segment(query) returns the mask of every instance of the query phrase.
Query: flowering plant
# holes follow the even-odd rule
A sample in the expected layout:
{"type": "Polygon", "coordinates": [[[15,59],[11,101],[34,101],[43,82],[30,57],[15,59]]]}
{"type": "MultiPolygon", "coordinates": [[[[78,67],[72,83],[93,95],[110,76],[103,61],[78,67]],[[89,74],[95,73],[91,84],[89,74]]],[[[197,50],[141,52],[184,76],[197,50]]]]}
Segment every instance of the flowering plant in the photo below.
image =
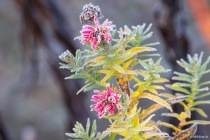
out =
{"type": "Polygon", "coordinates": [[[75,56],[69,51],[62,53],[59,57],[65,64],[61,63],[61,68],[70,70],[75,73],[65,79],[74,79],[81,78],[86,80],[84,85],[77,93],[89,91],[95,89],[91,101],[95,102],[91,106],[91,111],[95,111],[100,119],[103,118],[109,120],[111,126],[101,133],[97,132],[96,121],[93,122],[92,128],[90,131],[90,119],[87,120],[86,129],[78,121],[73,129],[74,133],[66,133],[72,138],[90,140],[100,140],[108,137],[112,140],[117,136],[121,139],[138,140],[150,139],[159,140],[183,140],[190,139],[196,132],[198,124],[207,125],[210,121],[202,120],[190,120],[192,110],[206,118],[208,117],[203,110],[196,106],[202,104],[210,104],[210,100],[199,100],[202,98],[210,95],[206,86],[210,84],[210,82],[200,82],[201,77],[210,72],[207,66],[210,60],[210,56],[203,64],[202,60],[203,53],[192,56],[188,55],[188,61],[182,60],[176,62],[185,69],[186,73],[174,72],[175,75],[172,79],[177,81],[173,84],[165,84],[170,81],[165,78],[161,77],[161,74],[171,71],[161,66],[161,58],[154,62],[152,57],[159,57],[159,54],[153,53],[157,50],[151,46],[159,44],[157,43],[144,44],[144,41],[152,36],[152,32],[149,32],[151,25],[146,28],[146,24],[129,27],[125,26],[117,31],[111,21],[105,20],[101,25],[98,20],[103,17],[99,7],[91,4],[88,4],[83,7],[83,11],[80,17],[81,23],[84,24],[81,32],[81,36],[77,37],[82,43],[89,47],[82,51],[78,49],[75,56]],[[165,122],[152,120],[156,111],[165,107],[171,112],[169,113],[164,113],[161,115],[176,118],[179,122],[178,126],[165,122]],[[147,108],[140,108],[139,103],[144,99],[154,100],[154,104],[147,108]],[[179,103],[184,107],[182,113],[173,112],[171,105],[179,103]],[[159,128],[163,126],[173,129],[173,136],[170,136],[159,128]],[[164,93],[164,85],[169,88],[177,92],[175,95],[164,93]],[[116,33],[120,36],[116,38],[116,33]]]}

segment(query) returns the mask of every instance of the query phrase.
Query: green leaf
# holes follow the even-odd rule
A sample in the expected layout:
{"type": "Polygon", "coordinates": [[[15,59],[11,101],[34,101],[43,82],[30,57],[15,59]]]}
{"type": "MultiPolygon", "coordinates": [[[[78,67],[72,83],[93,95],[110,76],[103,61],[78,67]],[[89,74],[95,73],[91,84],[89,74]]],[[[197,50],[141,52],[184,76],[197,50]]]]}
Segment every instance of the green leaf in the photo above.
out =
{"type": "Polygon", "coordinates": [[[207,70],[202,73],[202,75],[210,73],[210,69],[207,70]]]}
{"type": "Polygon", "coordinates": [[[210,96],[210,92],[206,93],[202,93],[201,95],[196,96],[196,99],[204,98],[205,97],[210,96]]]}
{"type": "Polygon", "coordinates": [[[201,105],[202,104],[210,104],[210,100],[205,100],[207,101],[197,101],[193,103],[193,106],[201,105]]]}
{"type": "Polygon", "coordinates": [[[153,33],[154,32],[151,32],[146,35],[141,37],[142,40],[147,40],[145,39],[151,38],[151,37],[153,33]]]}
{"type": "Polygon", "coordinates": [[[210,57],[208,57],[208,58],[202,65],[200,69],[200,72],[203,73],[206,69],[206,68],[210,61],[210,57]]]}
{"type": "Polygon", "coordinates": [[[95,137],[96,131],[97,129],[96,120],[94,120],[92,126],[90,137],[95,137]]]}
{"type": "Polygon", "coordinates": [[[86,88],[90,85],[92,84],[90,83],[89,83],[85,85],[76,93],[78,95],[80,93],[84,90],[86,89],[84,88],[86,88]]]}
{"type": "Polygon", "coordinates": [[[108,140],[115,140],[116,134],[112,133],[108,140]]]}
{"type": "Polygon", "coordinates": [[[139,62],[144,69],[149,71],[149,66],[143,61],[139,60],[139,62]]]}
{"type": "Polygon", "coordinates": [[[189,73],[193,73],[194,71],[191,65],[182,59],[180,60],[182,61],[177,61],[178,64],[186,70],[184,71],[187,71],[189,73]]]}
{"type": "MultiPolygon", "coordinates": [[[[141,116],[140,114],[140,118],[144,118],[158,110],[162,108],[163,108],[163,106],[159,104],[156,104],[151,106],[147,109],[142,111],[141,116]]],[[[187,96],[182,96],[184,97],[178,97],[170,99],[167,99],[166,102],[170,105],[181,102],[187,98],[187,96]]]]}
{"type": "Polygon", "coordinates": [[[155,88],[157,90],[165,90],[165,88],[163,86],[153,85],[151,86],[149,86],[155,88]]]}
{"type": "Polygon", "coordinates": [[[99,87],[99,85],[95,84],[93,84],[87,87],[83,90],[85,92],[90,90],[95,89],[99,87]]]}
{"type": "Polygon", "coordinates": [[[162,126],[173,129],[174,130],[178,132],[180,132],[180,129],[175,126],[172,124],[164,122],[160,122],[159,120],[158,125],[158,126],[162,126]]]}
{"type": "Polygon", "coordinates": [[[92,75],[94,68],[95,67],[91,66],[88,68],[88,72],[86,72],[90,75],[92,75]]]}
{"type": "MultiPolygon", "coordinates": [[[[160,133],[150,132],[146,132],[142,135],[145,140],[150,139],[155,136],[159,136],[168,137],[168,134],[166,133],[160,133]]],[[[154,137],[154,139],[155,139],[155,138],[154,137]]]]}
{"type": "Polygon", "coordinates": [[[198,113],[202,116],[206,118],[209,117],[207,115],[202,109],[198,108],[193,108],[189,109],[192,111],[196,111],[198,113]]]}
{"type": "Polygon", "coordinates": [[[165,83],[170,81],[164,78],[159,78],[154,80],[153,79],[153,83],[165,83]]]}
{"type": "Polygon", "coordinates": [[[172,80],[182,81],[192,83],[192,79],[186,77],[174,76],[173,75],[172,80]]]}
{"type": "Polygon", "coordinates": [[[200,84],[198,85],[200,86],[205,86],[210,85],[210,81],[206,81],[208,82],[204,82],[200,84]]]}
{"type": "Polygon", "coordinates": [[[153,115],[150,115],[147,119],[140,123],[139,127],[146,126],[146,124],[148,124],[151,119],[155,116],[155,114],[151,114],[153,115]]]}
{"type": "Polygon", "coordinates": [[[161,44],[158,42],[154,42],[156,43],[151,43],[143,45],[145,47],[147,47],[159,45],[161,44]]]}
{"type": "Polygon", "coordinates": [[[70,76],[65,78],[66,79],[74,79],[83,78],[84,80],[85,76],[84,74],[74,74],[70,76]]]}
{"type": "Polygon", "coordinates": [[[186,94],[191,94],[189,91],[183,88],[176,85],[176,83],[172,85],[166,85],[167,87],[176,91],[182,92],[186,94]]]}
{"type": "Polygon", "coordinates": [[[203,125],[210,125],[210,121],[196,120],[193,120],[183,123],[183,126],[191,124],[195,124],[195,123],[203,125]]]}
{"type": "Polygon", "coordinates": [[[122,132],[122,133],[128,130],[125,129],[127,128],[118,128],[114,127],[116,128],[109,128],[105,131],[113,133],[118,133],[122,132]]]}
{"type": "Polygon", "coordinates": [[[96,73],[95,79],[96,81],[100,81],[101,80],[101,76],[100,73],[96,73]]]}
{"type": "Polygon", "coordinates": [[[164,116],[173,117],[179,120],[180,120],[180,115],[177,113],[162,113],[161,116],[164,116]]]}
{"type": "Polygon", "coordinates": [[[152,24],[149,24],[145,31],[144,31],[142,35],[144,35],[148,33],[152,26],[152,24]]]}
{"type": "Polygon", "coordinates": [[[86,133],[89,134],[90,124],[90,118],[87,119],[86,128],[86,133]]]}
{"type": "Polygon", "coordinates": [[[110,134],[109,132],[104,132],[97,137],[99,140],[103,140],[106,136],[110,134]]]}
{"type": "Polygon", "coordinates": [[[178,82],[174,83],[175,86],[184,87],[191,88],[192,86],[191,82],[190,84],[187,83],[178,82]]]}
{"type": "Polygon", "coordinates": [[[150,86],[146,89],[149,91],[154,94],[158,95],[158,93],[156,89],[154,87],[150,86]]]}

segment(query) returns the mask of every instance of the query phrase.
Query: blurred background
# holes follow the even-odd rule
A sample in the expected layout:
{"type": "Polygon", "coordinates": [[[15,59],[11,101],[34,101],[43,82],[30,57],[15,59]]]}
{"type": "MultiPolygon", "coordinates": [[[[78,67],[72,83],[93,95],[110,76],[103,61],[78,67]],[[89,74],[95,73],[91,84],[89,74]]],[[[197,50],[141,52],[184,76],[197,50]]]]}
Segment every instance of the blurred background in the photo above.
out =
{"type": "MultiPolygon", "coordinates": [[[[103,15],[114,23],[118,28],[126,25],[131,26],[146,23],[153,23],[152,31],[154,32],[153,37],[147,42],[161,42],[157,49],[163,58],[162,63],[164,67],[174,70],[181,70],[175,63],[176,59],[185,58],[189,54],[204,52],[204,59],[208,58],[210,51],[210,0],[192,0],[139,0],[79,0],[1,0],[0,3],[0,140],[68,140],[64,133],[72,131],[73,124],[77,121],[85,123],[88,115],[92,120],[96,118],[96,112],[90,112],[90,94],[85,94],[75,95],[76,91],[83,85],[83,81],[63,80],[65,76],[71,75],[69,71],[59,69],[59,64],[58,55],[67,49],[74,53],[76,49],[84,47],[78,41],[74,41],[73,38],[78,35],[82,27],[79,20],[79,16],[84,5],[90,2],[100,7],[103,15]]],[[[199,126],[197,135],[209,135],[210,126],[199,126]]],[[[102,120],[98,120],[99,130],[104,130],[107,124],[102,120]]],[[[209,106],[200,106],[210,115],[209,106]]],[[[170,78],[172,73],[168,73],[165,77],[170,78]]],[[[193,114],[194,118],[199,119],[199,115],[193,114]]],[[[156,119],[166,119],[157,115],[156,119]]],[[[210,79],[208,74],[204,79],[210,79]]]]}

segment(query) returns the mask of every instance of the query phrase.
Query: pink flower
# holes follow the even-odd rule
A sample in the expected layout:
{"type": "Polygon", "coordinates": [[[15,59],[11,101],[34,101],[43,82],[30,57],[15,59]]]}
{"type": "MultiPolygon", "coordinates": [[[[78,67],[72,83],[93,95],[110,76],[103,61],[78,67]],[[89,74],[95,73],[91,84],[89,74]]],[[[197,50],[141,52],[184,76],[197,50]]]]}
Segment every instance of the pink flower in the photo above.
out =
{"type": "Polygon", "coordinates": [[[121,95],[119,95],[120,90],[116,91],[115,93],[113,85],[111,89],[110,84],[107,84],[106,89],[103,93],[97,90],[96,90],[93,92],[98,94],[97,95],[93,95],[91,101],[96,102],[96,104],[91,105],[91,111],[95,111],[99,113],[98,114],[99,118],[101,118],[108,113],[111,115],[115,115],[114,114],[116,110],[120,110],[122,107],[119,103],[119,102],[121,95]]]}
{"type": "Polygon", "coordinates": [[[92,49],[96,50],[98,49],[98,45],[104,41],[104,39],[107,43],[111,43],[110,42],[112,38],[111,34],[109,33],[113,30],[113,26],[111,21],[106,20],[102,23],[104,24],[99,25],[98,19],[95,16],[94,19],[95,26],[88,25],[84,25],[83,28],[80,33],[81,33],[83,45],[84,44],[92,43],[91,44],[92,49]]]}

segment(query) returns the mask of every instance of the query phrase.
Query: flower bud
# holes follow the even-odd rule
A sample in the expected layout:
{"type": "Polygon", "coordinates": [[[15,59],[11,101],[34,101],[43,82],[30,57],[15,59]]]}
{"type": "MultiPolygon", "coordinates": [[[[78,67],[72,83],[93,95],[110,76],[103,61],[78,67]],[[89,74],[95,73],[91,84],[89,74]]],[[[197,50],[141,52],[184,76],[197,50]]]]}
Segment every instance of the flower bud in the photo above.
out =
{"type": "Polygon", "coordinates": [[[94,21],[94,17],[98,18],[102,18],[103,16],[101,13],[101,11],[99,7],[97,6],[95,6],[91,3],[87,4],[83,7],[83,10],[81,14],[80,15],[80,20],[83,25],[88,23],[92,23],[94,21]]]}

